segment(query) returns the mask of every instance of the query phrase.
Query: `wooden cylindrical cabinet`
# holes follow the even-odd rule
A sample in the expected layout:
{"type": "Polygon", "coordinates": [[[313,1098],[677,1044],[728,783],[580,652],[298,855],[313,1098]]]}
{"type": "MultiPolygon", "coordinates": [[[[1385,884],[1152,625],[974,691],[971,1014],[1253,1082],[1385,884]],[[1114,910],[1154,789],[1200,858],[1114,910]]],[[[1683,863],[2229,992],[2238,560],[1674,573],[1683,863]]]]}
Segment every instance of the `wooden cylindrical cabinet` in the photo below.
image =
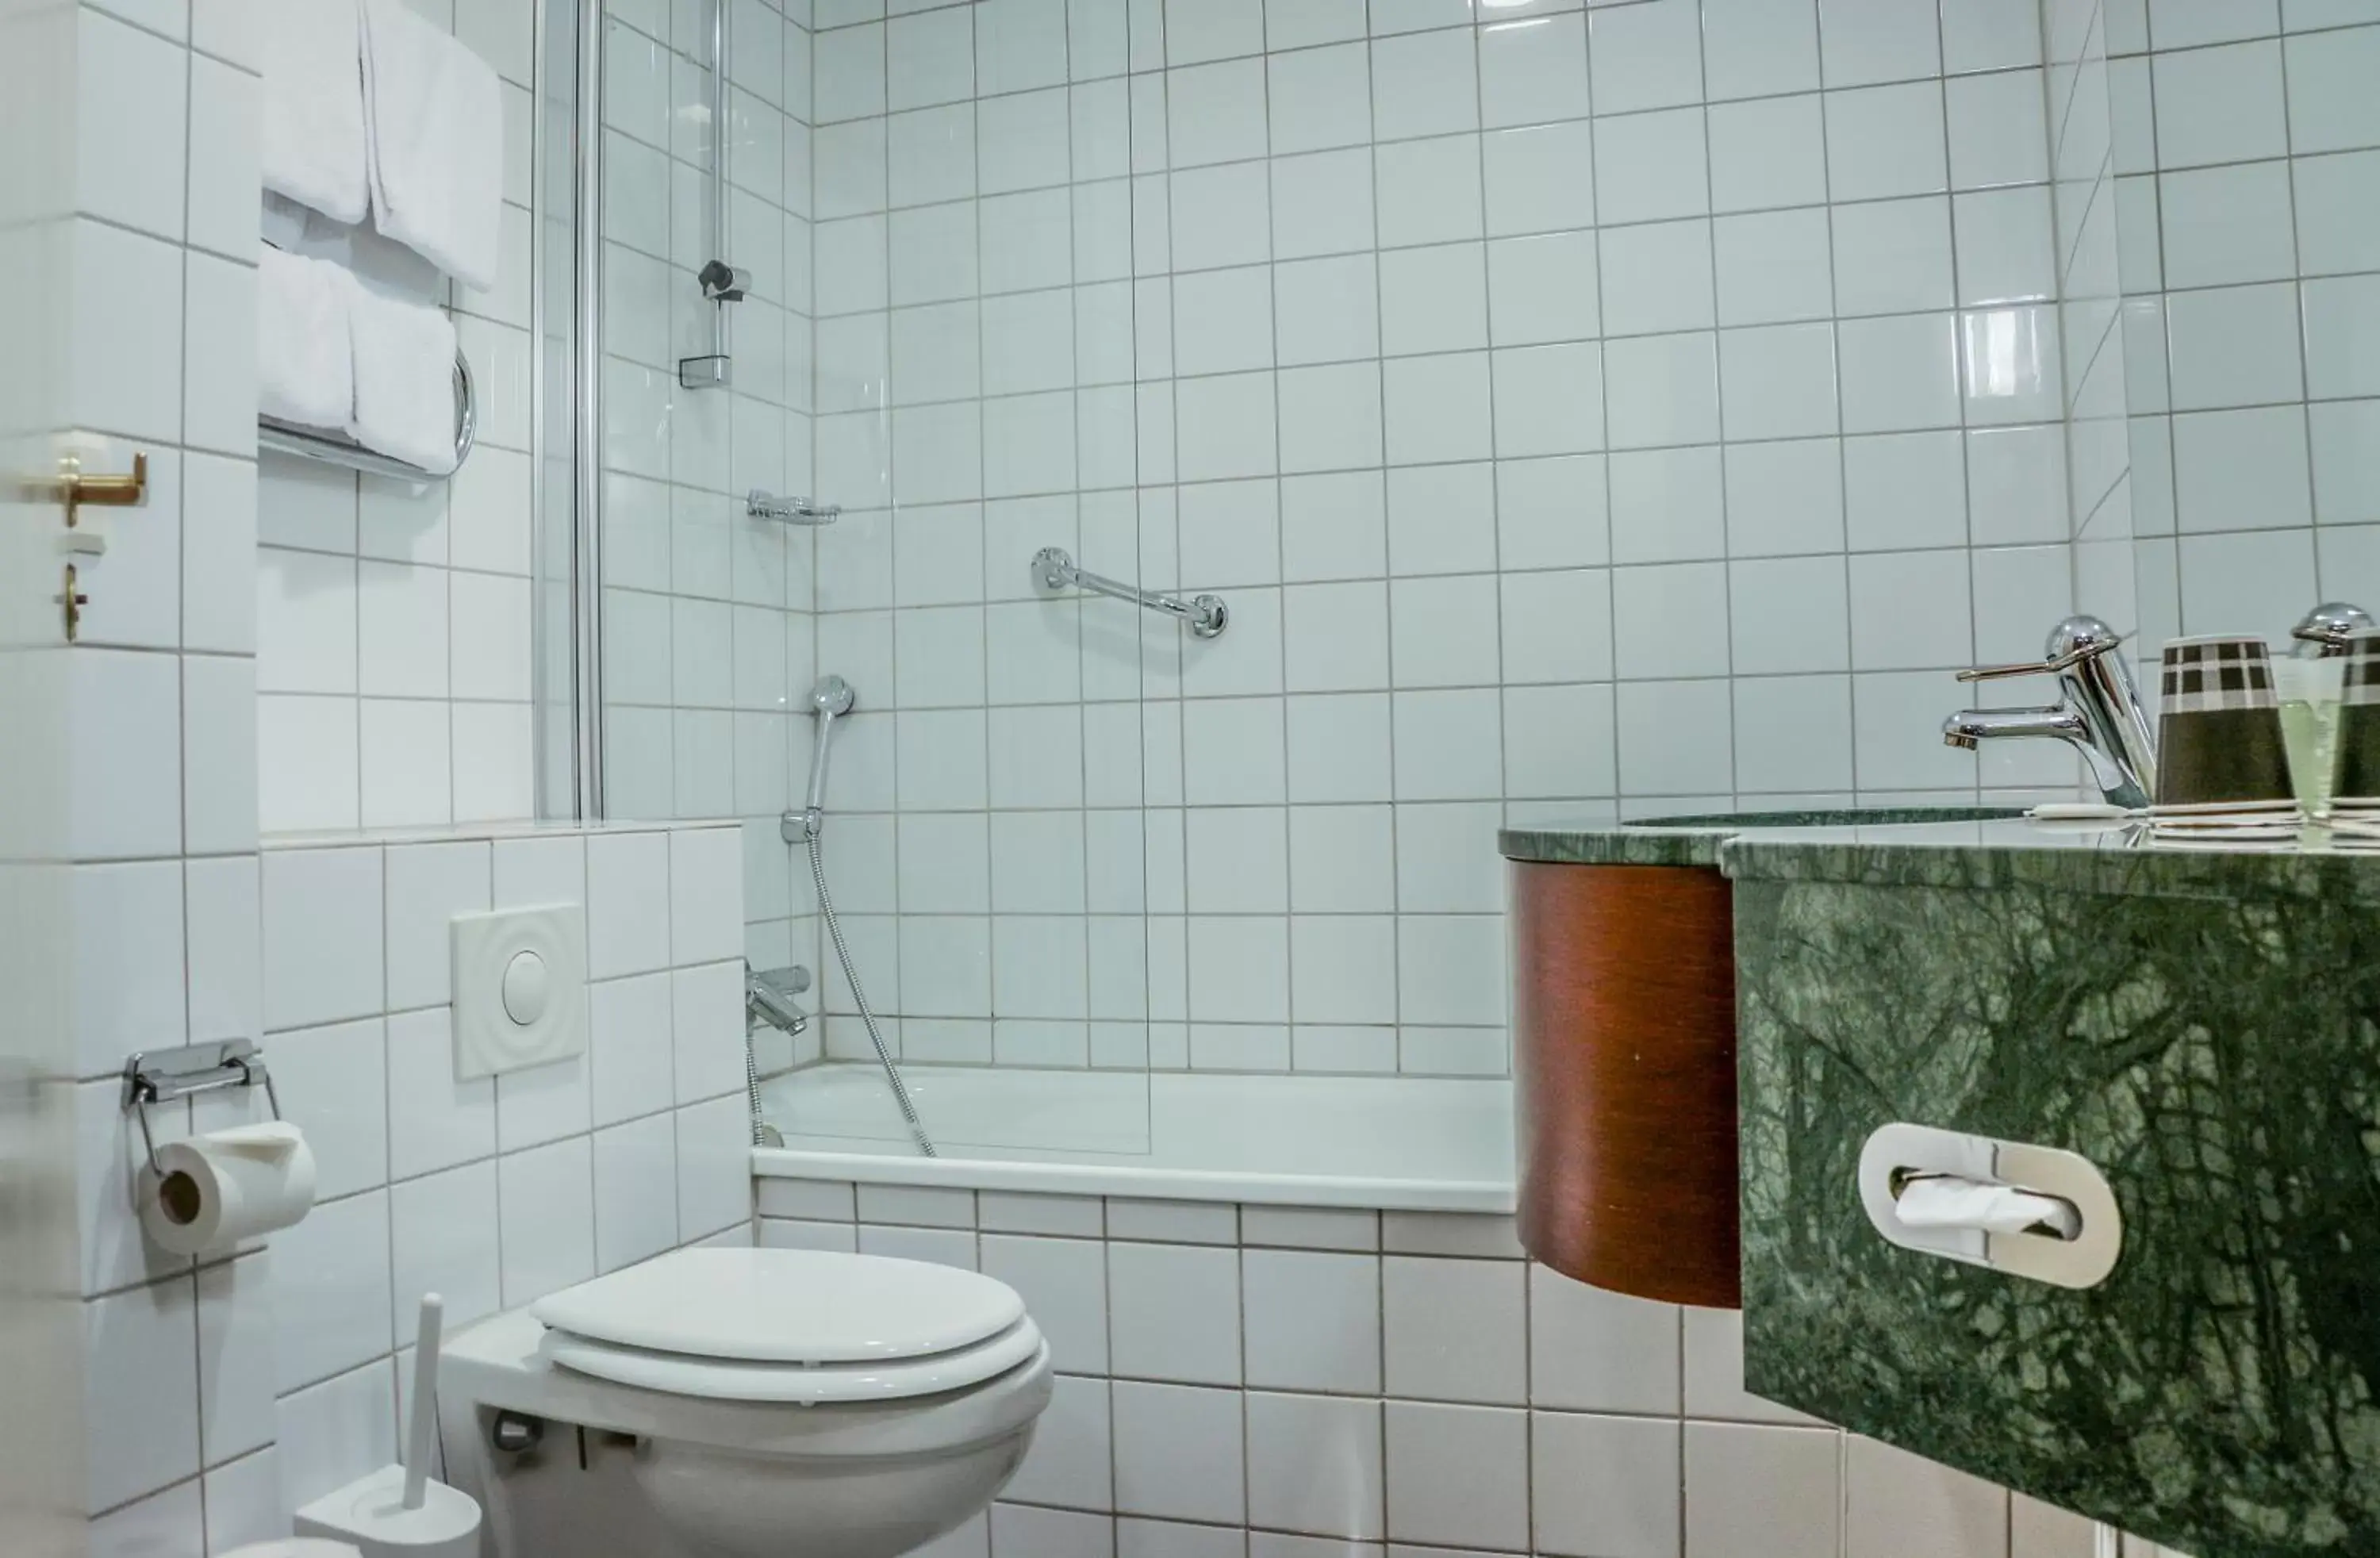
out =
{"type": "Polygon", "coordinates": [[[1512,862],[1513,1013],[1521,1241],[1537,1260],[1596,1287],[1657,1300],[1720,1308],[1740,1308],[1735,999],[1730,883],[1712,867],[1563,864],[1512,862]]]}

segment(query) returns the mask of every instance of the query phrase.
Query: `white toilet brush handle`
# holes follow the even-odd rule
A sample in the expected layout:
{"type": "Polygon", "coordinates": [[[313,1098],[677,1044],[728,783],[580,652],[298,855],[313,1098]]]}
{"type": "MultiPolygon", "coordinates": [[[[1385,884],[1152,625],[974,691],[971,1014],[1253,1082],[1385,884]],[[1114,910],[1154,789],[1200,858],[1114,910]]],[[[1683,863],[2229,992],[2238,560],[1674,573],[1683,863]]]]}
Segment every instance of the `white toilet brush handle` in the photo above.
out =
{"type": "Polygon", "coordinates": [[[421,1508],[435,1447],[436,1424],[435,1386],[443,1319],[443,1299],[438,1294],[424,1294],[420,1305],[402,1507],[410,1510],[421,1508]]]}

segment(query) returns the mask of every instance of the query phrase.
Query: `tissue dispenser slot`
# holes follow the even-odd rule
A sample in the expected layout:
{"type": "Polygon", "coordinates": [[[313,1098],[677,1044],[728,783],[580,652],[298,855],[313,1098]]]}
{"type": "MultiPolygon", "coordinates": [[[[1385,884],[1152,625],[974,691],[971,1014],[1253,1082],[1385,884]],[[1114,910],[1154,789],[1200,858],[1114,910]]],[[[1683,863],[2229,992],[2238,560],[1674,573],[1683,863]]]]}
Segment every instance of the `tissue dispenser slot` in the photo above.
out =
{"type": "Polygon", "coordinates": [[[1876,1129],[1863,1147],[1858,1177],[1864,1211],[1878,1234],[1897,1247],[2069,1288],[2088,1289],[2106,1282],[2122,1253],[2122,1218],[2112,1191],[2094,1163],[2070,1151],[1895,1122],[1876,1129]],[[1928,1196],[1928,1215],[1915,1221],[1903,1216],[1902,1198],[1919,1184],[1945,1186],[1961,1181],[1982,1196],[1928,1196]]]}

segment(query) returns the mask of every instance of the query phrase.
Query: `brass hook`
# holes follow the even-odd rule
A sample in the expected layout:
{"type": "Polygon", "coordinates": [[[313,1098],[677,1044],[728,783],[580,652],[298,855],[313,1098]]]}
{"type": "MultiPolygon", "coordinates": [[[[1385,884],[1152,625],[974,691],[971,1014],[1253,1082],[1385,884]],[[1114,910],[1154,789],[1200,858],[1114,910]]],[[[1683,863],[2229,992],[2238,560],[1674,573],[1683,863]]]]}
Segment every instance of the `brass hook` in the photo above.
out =
{"type": "Polygon", "coordinates": [[[89,476],[82,473],[79,457],[68,455],[61,460],[61,474],[47,494],[65,505],[67,527],[73,528],[79,523],[79,509],[83,505],[116,507],[144,505],[148,480],[148,464],[145,453],[135,453],[130,475],[89,476]]]}

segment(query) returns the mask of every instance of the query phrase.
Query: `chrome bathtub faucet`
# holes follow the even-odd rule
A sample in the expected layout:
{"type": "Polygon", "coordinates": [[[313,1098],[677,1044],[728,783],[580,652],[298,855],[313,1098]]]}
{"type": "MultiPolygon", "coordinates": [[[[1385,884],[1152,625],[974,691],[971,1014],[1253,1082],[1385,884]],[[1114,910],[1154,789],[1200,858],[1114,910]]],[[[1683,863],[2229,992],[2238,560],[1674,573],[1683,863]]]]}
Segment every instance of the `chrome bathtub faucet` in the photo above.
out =
{"type": "Polygon", "coordinates": [[[1984,740],[2017,736],[2048,737],[2065,741],[2082,751],[2107,802],[2131,809],[2147,806],[2155,790],[2155,744],[2128,663],[2119,647],[2122,639],[2104,620],[2085,615],[2065,618],[2050,631],[2042,662],[1971,669],[1958,674],[1963,683],[2051,674],[2058,678],[2062,695],[2058,704],[2039,708],[1970,710],[1951,715],[1941,727],[1947,746],[1975,750],[1984,740]]]}

